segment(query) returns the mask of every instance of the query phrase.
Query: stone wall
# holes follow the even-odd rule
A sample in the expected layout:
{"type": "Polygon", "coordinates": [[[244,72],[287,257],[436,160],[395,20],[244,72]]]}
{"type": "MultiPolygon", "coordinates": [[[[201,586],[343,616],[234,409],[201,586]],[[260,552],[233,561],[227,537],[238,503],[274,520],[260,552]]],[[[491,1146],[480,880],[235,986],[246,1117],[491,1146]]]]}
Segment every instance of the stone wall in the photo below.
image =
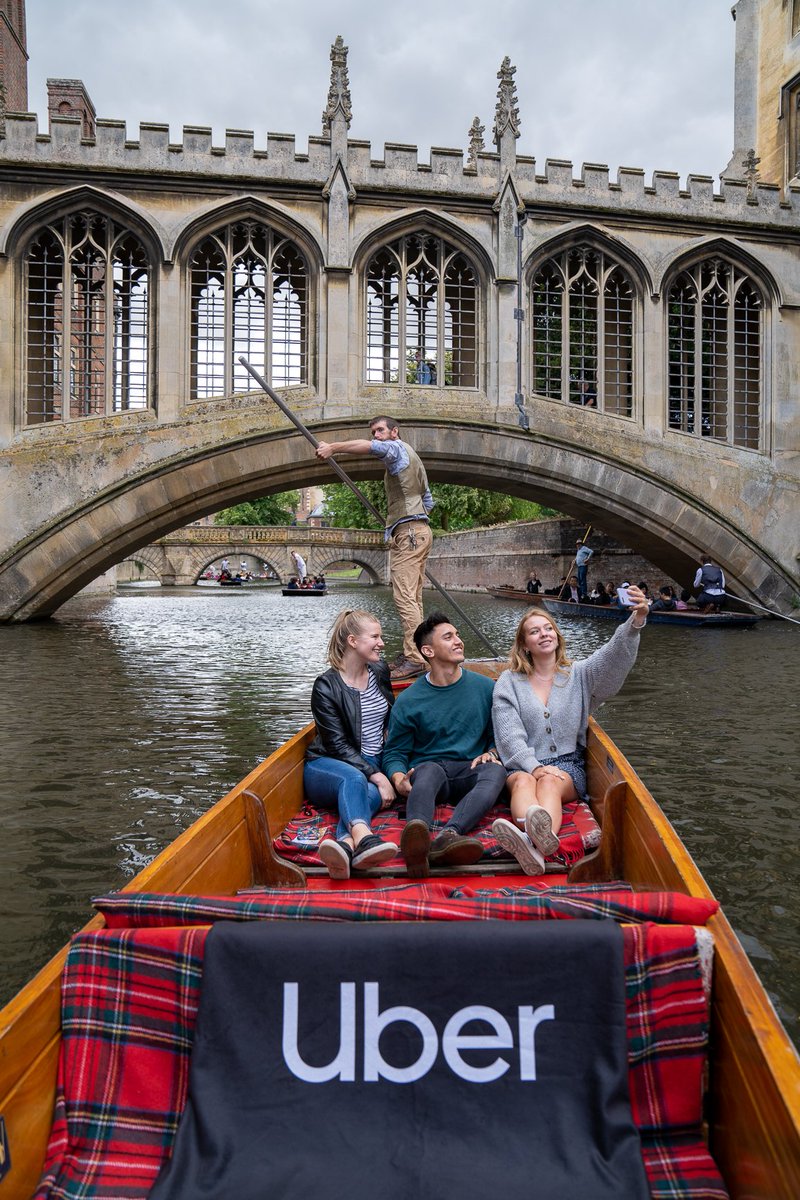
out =
{"type": "MultiPolygon", "coordinates": [[[[576,538],[583,538],[585,528],[570,520],[553,519],[539,522],[518,522],[505,526],[455,532],[436,537],[429,561],[431,570],[444,587],[453,590],[482,591],[487,587],[507,584],[523,588],[531,571],[535,571],[545,588],[554,587],[569,570],[574,559],[576,538]]],[[[691,583],[690,579],[676,581],[637,553],[601,533],[592,531],[588,543],[595,553],[589,565],[588,579],[590,586],[599,578],[606,582],[612,581],[618,585],[625,579],[635,582],[646,579],[653,594],[662,583],[670,583],[679,590],[691,583]]]]}

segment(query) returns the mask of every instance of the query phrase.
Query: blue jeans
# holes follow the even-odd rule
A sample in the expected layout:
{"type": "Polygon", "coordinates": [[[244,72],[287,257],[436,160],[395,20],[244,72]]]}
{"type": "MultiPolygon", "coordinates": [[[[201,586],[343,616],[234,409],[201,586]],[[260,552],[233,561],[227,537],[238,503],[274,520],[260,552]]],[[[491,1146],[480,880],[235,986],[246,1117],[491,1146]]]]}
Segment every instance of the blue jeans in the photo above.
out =
{"type": "Polygon", "coordinates": [[[581,596],[587,594],[588,590],[587,576],[588,574],[588,562],[577,566],[578,589],[581,596]]]}
{"type": "MultiPolygon", "coordinates": [[[[368,781],[365,775],[358,769],[337,759],[321,757],[305,762],[303,779],[305,795],[314,804],[321,807],[338,809],[339,819],[336,836],[338,840],[348,835],[354,822],[361,821],[371,827],[371,818],[381,809],[381,799],[377,787],[368,781]]],[[[374,765],[376,772],[380,770],[380,758],[364,757],[366,761],[374,765]]]]}

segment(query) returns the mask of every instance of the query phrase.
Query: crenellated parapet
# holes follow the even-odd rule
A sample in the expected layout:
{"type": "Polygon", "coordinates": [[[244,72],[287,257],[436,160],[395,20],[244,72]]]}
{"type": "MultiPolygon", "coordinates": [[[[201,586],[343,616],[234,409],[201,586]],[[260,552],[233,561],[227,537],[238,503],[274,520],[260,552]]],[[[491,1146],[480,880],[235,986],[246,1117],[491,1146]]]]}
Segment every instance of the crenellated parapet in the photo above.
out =
{"type": "MultiPolygon", "coordinates": [[[[299,151],[293,134],[268,133],[263,144],[257,146],[253,131],[228,129],[219,145],[208,127],[184,126],[180,142],[171,141],[169,125],[141,123],[136,139],[129,138],[125,122],[98,118],[95,138],[85,138],[78,118],[54,118],[49,134],[39,133],[36,115],[8,113],[0,143],[0,167],[78,172],[86,178],[124,173],[132,184],[138,175],[169,180],[203,179],[241,186],[285,184],[322,190],[331,175],[331,145],[329,137],[310,136],[306,152],[299,151]]],[[[790,185],[786,190],[747,178],[714,180],[711,176],[690,174],[683,183],[677,172],[656,170],[648,180],[642,169],[621,166],[613,174],[607,165],[587,163],[576,169],[570,161],[548,158],[538,172],[535,158],[519,155],[514,159],[514,179],[522,202],[528,207],[568,207],[623,216],[635,213],[688,219],[733,221],[756,226],[769,223],[796,229],[800,211],[800,187],[790,185]]],[[[368,141],[348,138],[346,146],[347,177],[355,190],[495,201],[502,179],[500,154],[481,149],[475,139],[468,149],[433,147],[426,158],[414,144],[386,143],[378,155],[368,141]]]]}

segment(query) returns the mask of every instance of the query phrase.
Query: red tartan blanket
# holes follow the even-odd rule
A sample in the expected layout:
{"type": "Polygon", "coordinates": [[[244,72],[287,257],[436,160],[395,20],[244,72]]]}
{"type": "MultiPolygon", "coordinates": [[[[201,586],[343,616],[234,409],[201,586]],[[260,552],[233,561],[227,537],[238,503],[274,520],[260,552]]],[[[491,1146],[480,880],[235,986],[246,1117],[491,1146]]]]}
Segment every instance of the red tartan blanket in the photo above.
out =
{"type": "Polygon", "coordinates": [[[564,887],[546,891],[524,888],[483,892],[465,888],[450,889],[439,881],[424,888],[412,884],[365,891],[310,891],[302,889],[264,889],[254,893],[235,897],[137,893],[116,893],[93,900],[110,928],[207,923],[225,919],[244,920],[263,918],[290,920],[369,921],[484,920],[488,919],[519,920],[565,919],[577,917],[612,918],[621,922],[654,921],[703,926],[719,906],[717,901],[691,897],[678,893],[639,893],[564,887]]]}
{"type": "MultiPolygon", "coordinates": [[[[59,1069],[56,1113],[45,1173],[33,1200],[144,1200],[169,1152],[186,1096],[192,1037],[199,997],[206,928],[179,928],[110,930],[77,936],[70,951],[63,978],[63,1040],[59,1069]]],[[[629,1080],[633,1117],[641,1132],[644,1164],[655,1200],[725,1200],[727,1193],[701,1137],[701,1104],[709,1011],[702,984],[696,932],[691,927],[645,924],[624,928],[629,1080]]]]}
{"type": "MultiPolygon", "coordinates": [[[[277,854],[302,866],[320,867],[318,848],[321,841],[336,834],[337,816],[332,810],[318,809],[307,803],[303,809],[272,843],[277,854]]],[[[601,833],[600,828],[588,805],[581,801],[564,806],[563,822],[559,834],[560,847],[557,853],[545,860],[550,870],[563,871],[599,845],[601,833]]],[[[491,831],[492,822],[498,817],[509,817],[508,805],[498,805],[487,814],[470,834],[483,842],[485,858],[512,861],[509,854],[495,840],[491,831]]],[[[385,840],[399,844],[405,821],[405,808],[400,806],[379,812],[372,820],[372,829],[385,840]]],[[[437,807],[433,830],[434,835],[445,825],[454,810],[451,806],[437,807]]],[[[398,857],[386,865],[400,870],[404,869],[403,859],[398,857]]]]}

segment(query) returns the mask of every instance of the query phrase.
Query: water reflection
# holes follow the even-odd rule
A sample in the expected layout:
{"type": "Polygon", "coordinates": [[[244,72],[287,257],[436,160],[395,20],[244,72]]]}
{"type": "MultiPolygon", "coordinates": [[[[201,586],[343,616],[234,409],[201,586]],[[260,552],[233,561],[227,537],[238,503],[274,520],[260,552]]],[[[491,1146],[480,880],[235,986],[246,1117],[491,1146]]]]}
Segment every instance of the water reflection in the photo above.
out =
{"type": "MultiPolygon", "coordinates": [[[[386,589],[346,589],[308,600],[285,599],[274,589],[194,589],[131,589],[110,600],[72,601],[50,622],[0,630],[8,686],[0,704],[4,774],[0,786],[0,898],[2,902],[0,1002],[6,1001],[88,916],[87,897],[122,884],[267,754],[308,720],[311,681],[323,667],[329,625],[342,606],[371,608],[385,624],[388,657],[400,649],[399,627],[386,589]]],[[[653,626],[645,635],[639,661],[622,694],[602,709],[601,721],[634,764],[678,829],[733,922],[794,1037],[800,1000],[798,855],[795,848],[800,827],[794,800],[797,765],[798,694],[794,626],[766,621],[751,631],[678,630],[653,626]]],[[[496,646],[508,647],[521,607],[477,595],[457,598],[496,646]]],[[[582,657],[612,635],[605,623],[563,622],[572,656],[582,657]]],[[[470,655],[485,652],[469,629],[462,629],[470,655]]]]}

